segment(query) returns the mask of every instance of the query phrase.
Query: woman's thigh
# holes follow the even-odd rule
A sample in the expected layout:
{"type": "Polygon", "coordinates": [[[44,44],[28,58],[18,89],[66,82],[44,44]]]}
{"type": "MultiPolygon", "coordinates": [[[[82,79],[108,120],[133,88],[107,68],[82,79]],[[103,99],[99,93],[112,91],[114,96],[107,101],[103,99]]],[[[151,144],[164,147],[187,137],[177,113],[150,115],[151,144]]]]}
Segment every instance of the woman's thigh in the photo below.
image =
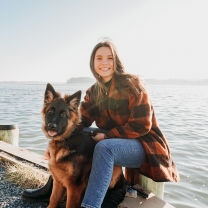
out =
{"type": "Polygon", "coordinates": [[[115,165],[132,168],[140,168],[143,163],[145,159],[146,155],[145,151],[142,144],[141,143],[138,139],[130,139],[116,138],[112,138],[110,139],[106,139],[99,142],[97,144],[95,148],[97,149],[98,147],[99,151],[97,152],[102,151],[106,151],[106,150],[111,153],[111,157],[113,157],[114,165],[115,165]]]}

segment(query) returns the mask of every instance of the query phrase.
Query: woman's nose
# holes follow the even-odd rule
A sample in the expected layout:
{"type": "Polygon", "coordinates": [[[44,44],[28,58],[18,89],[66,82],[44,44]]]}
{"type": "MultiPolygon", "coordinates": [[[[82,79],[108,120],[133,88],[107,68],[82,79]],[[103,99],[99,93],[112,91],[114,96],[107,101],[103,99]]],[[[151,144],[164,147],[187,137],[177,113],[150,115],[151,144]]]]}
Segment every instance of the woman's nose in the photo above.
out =
{"type": "Polygon", "coordinates": [[[109,62],[106,60],[102,60],[102,64],[107,64],[109,62]]]}

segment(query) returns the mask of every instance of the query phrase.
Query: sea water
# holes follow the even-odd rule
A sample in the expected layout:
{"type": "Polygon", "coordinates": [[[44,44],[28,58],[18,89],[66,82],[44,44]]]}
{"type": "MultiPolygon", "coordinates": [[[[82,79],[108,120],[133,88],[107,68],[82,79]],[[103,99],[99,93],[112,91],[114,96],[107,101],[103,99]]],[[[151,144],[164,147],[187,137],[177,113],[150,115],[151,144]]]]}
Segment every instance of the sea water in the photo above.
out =
{"type": "MultiPolygon", "coordinates": [[[[148,87],[152,102],[154,106],[159,125],[164,134],[167,138],[173,159],[179,171],[181,179],[179,183],[165,183],[165,187],[164,200],[171,204],[177,208],[207,208],[208,206],[208,128],[208,86],[170,86],[160,85],[150,86],[148,87]]],[[[19,146],[38,153],[43,154],[49,142],[45,137],[42,131],[42,122],[41,111],[43,104],[43,100],[46,84],[17,83],[0,83],[0,123],[18,123],[20,133],[19,146]]],[[[56,90],[65,93],[71,94],[82,89],[82,100],[86,90],[90,86],[84,85],[77,85],[57,84],[52,84],[56,90]]]]}

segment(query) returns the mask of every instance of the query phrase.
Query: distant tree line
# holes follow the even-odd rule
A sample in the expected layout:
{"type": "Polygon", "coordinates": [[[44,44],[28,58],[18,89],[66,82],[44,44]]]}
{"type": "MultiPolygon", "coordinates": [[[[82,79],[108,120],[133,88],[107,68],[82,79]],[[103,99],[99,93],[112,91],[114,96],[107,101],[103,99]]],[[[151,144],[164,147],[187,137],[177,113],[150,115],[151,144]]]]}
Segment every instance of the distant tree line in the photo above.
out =
{"type": "Polygon", "coordinates": [[[86,77],[78,77],[76,78],[71,78],[67,80],[66,84],[91,84],[95,83],[95,79],[94,78],[86,77]]]}
{"type": "MultiPolygon", "coordinates": [[[[148,85],[189,85],[204,86],[208,86],[208,79],[198,79],[194,80],[182,79],[167,79],[163,80],[157,79],[144,79],[145,83],[148,85]]],[[[94,84],[95,82],[95,78],[87,77],[79,77],[75,78],[75,77],[67,80],[66,84],[94,84]]]]}
{"type": "Polygon", "coordinates": [[[204,86],[208,86],[208,79],[198,79],[194,80],[182,79],[168,79],[164,80],[152,79],[146,79],[144,80],[146,84],[151,85],[189,85],[204,86]]]}

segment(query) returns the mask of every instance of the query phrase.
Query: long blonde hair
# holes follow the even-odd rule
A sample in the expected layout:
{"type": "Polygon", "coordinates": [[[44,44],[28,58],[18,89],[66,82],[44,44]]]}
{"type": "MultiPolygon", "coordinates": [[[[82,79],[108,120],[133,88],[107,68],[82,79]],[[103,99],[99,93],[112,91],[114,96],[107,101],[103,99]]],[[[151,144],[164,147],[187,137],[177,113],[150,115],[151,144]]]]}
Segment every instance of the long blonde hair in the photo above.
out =
{"type": "Polygon", "coordinates": [[[140,91],[141,90],[137,87],[139,86],[141,81],[139,77],[135,75],[131,74],[125,72],[125,69],[123,64],[118,54],[116,46],[110,41],[109,40],[105,40],[101,42],[100,42],[93,48],[90,59],[90,68],[92,73],[96,80],[94,93],[95,93],[93,97],[95,98],[96,105],[98,105],[101,109],[102,107],[102,102],[99,102],[103,99],[104,95],[105,90],[106,92],[106,87],[102,79],[97,73],[94,68],[94,60],[96,52],[100,47],[106,47],[110,48],[111,51],[113,56],[114,66],[114,72],[113,76],[115,80],[116,86],[119,90],[119,93],[124,94],[129,92],[126,91],[130,91],[133,95],[135,95],[137,98],[140,91]]]}

